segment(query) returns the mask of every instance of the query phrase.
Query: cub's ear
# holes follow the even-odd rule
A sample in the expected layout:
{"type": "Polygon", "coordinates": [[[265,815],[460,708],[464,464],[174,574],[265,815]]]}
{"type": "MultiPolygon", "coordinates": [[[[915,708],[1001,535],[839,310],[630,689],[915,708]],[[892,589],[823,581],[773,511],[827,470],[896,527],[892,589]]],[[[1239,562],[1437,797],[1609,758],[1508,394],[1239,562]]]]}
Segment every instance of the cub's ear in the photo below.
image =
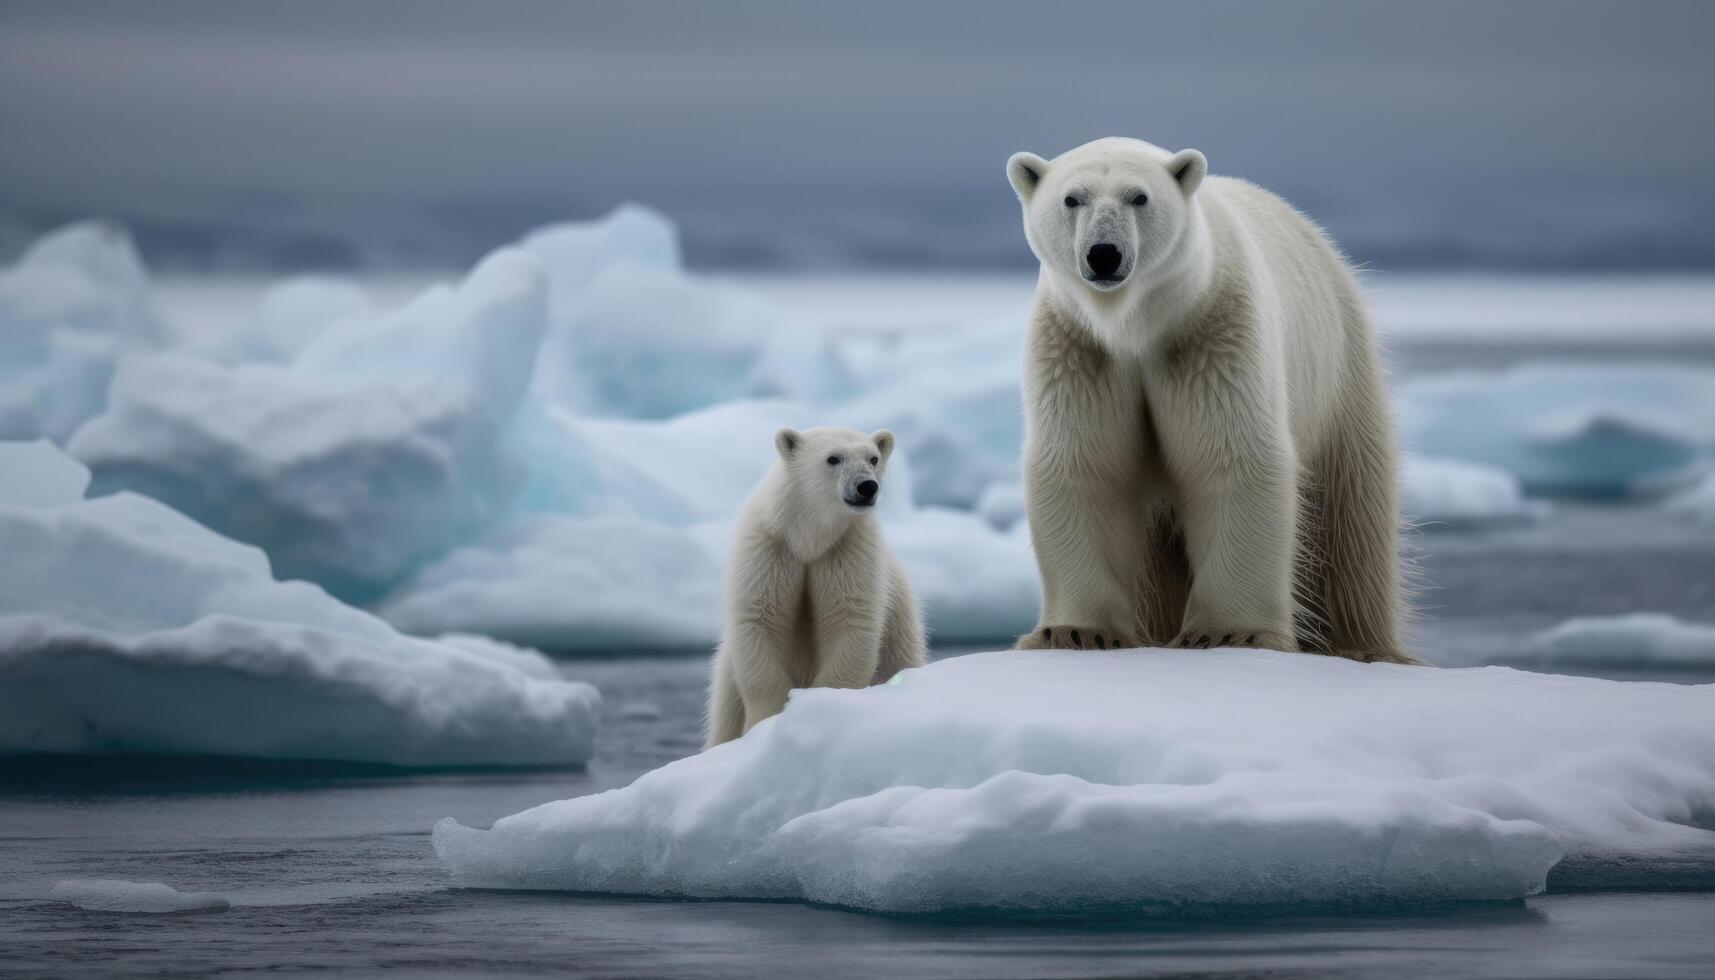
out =
{"type": "Polygon", "coordinates": [[[1027,152],[1019,152],[1012,155],[1007,162],[1007,173],[1008,179],[1021,202],[1027,202],[1033,194],[1046,172],[1047,162],[1037,155],[1027,152]]]}
{"type": "Polygon", "coordinates": [[[1179,184],[1184,195],[1189,196],[1197,189],[1207,172],[1207,162],[1205,156],[1197,149],[1184,149],[1173,155],[1166,164],[1169,173],[1179,184]]]}
{"type": "Polygon", "coordinates": [[[881,429],[871,433],[871,438],[877,447],[884,461],[889,458],[895,444],[894,434],[889,429],[881,429]]]}
{"type": "Polygon", "coordinates": [[[802,442],[802,435],[792,428],[782,428],[776,433],[775,442],[779,455],[783,458],[789,458],[802,442]]]}

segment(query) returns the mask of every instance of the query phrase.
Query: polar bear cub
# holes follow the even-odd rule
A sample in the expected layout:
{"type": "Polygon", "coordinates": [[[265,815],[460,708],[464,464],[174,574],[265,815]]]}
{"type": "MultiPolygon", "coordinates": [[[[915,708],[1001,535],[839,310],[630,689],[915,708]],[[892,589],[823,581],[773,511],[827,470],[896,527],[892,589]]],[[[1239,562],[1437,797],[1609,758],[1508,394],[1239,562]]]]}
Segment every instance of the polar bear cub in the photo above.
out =
{"type": "Polygon", "coordinates": [[[707,721],[707,747],[734,739],[783,709],[791,689],[807,687],[861,688],[886,681],[902,669],[925,663],[925,635],[917,604],[900,564],[885,546],[873,515],[895,438],[887,429],[867,435],[852,429],[818,428],[801,432],[782,428],[774,438],[779,458],[749,498],[740,518],[729,572],[726,626],[713,662],[707,721]]]}
{"type": "Polygon", "coordinates": [[[1322,231],[1278,197],[1242,180],[1207,175],[1206,158],[1196,150],[1168,151],[1136,139],[1101,139],[1047,160],[1028,152],[1013,155],[1006,172],[1022,206],[1027,241],[1041,262],[1027,353],[1025,481],[1030,527],[1044,589],[1042,618],[1020,647],[1101,648],[1147,644],[1202,648],[1240,646],[1311,650],[1363,660],[1412,661],[1403,644],[1395,442],[1371,325],[1351,269],[1322,231]]]}

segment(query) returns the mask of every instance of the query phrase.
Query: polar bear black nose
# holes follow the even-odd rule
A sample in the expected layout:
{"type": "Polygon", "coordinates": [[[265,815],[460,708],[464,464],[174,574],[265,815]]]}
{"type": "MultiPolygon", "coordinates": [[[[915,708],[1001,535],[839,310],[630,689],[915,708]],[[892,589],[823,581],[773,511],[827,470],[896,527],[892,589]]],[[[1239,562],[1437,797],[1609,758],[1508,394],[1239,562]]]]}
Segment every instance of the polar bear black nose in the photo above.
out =
{"type": "Polygon", "coordinates": [[[874,498],[879,489],[879,485],[877,481],[873,480],[865,480],[858,484],[855,489],[859,497],[865,500],[869,500],[874,498]]]}
{"type": "Polygon", "coordinates": [[[1113,276],[1121,266],[1122,256],[1118,247],[1112,244],[1102,243],[1091,246],[1087,256],[1088,266],[1096,276],[1104,278],[1113,276]]]}

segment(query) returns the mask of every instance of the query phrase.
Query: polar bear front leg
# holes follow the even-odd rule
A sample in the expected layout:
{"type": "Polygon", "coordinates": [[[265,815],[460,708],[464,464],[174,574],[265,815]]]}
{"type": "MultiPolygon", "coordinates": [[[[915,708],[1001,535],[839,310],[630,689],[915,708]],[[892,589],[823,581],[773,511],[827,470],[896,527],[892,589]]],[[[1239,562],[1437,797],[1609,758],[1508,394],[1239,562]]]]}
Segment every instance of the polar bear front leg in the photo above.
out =
{"type": "Polygon", "coordinates": [[[1292,586],[1298,504],[1297,468],[1278,384],[1248,381],[1214,371],[1172,386],[1156,418],[1174,480],[1192,578],[1181,630],[1171,646],[1198,648],[1245,646],[1294,651],[1292,586]]]}

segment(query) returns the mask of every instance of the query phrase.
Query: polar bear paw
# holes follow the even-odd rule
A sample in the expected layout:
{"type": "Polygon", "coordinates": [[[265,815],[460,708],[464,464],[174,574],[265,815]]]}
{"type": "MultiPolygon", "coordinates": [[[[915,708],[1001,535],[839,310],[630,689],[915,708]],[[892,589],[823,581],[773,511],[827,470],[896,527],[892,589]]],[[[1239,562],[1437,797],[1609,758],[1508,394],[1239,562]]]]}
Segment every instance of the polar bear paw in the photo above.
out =
{"type": "Polygon", "coordinates": [[[1294,651],[1298,648],[1292,638],[1279,633],[1266,630],[1186,630],[1167,645],[1171,648],[1194,649],[1206,649],[1228,647],[1269,649],[1287,651],[1294,651]]]}
{"type": "Polygon", "coordinates": [[[1128,648],[1138,645],[1133,640],[1110,630],[1077,626],[1054,625],[1039,627],[1031,632],[1020,636],[1016,645],[1016,649],[1047,649],[1102,650],[1128,648]]]}

